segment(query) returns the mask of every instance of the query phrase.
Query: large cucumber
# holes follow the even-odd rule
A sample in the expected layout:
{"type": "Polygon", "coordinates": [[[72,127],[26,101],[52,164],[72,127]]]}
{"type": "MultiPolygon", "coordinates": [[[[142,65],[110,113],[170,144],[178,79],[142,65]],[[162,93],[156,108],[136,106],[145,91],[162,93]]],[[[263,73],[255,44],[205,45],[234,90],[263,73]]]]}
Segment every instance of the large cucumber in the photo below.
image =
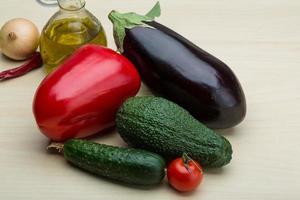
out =
{"type": "Polygon", "coordinates": [[[157,97],[135,97],[127,100],[119,110],[117,116],[116,124],[119,133],[126,143],[134,147],[151,151],[160,154],[168,160],[178,157],[185,153],[189,155],[203,166],[210,167],[221,167],[229,163],[232,156],[232,148],[228,140],[211,130],[191,116],[187,111],[176,104],[165,99],[157,97]]]}
{"type": "Polygon", "coordinates": [[[127,148],[116,147],[90,142],[89,141],[73,139],[68,141],[64,144],[63,150],[65,159],[76,166],[90,172],[100,176],[119,181],[140,186],[150,186],[159,184],[165,176],[165,163],[162,157],[156,154],[142,150],[127,148]]]}

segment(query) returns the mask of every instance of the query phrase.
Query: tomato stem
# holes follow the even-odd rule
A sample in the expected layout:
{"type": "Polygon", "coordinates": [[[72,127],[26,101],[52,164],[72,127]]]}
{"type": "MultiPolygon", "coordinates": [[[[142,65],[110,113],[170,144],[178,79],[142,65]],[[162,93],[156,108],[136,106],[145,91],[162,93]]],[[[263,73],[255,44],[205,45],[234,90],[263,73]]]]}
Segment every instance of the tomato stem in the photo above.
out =
{"type": "Polygon", "coordinates": [[[183,153],[182,158],[184,165],[187,170],[191,175],[192,171],[189,166],[190,158],[186,153],[183,153]]]}
{"type": "Polygon", "coordinates": [[[203,173],[203,170],[200,168],[198,163],[196,162],[189,156],[188,155],[187,153],[183,153],[182,157],[184,164],[185,167],[188,171],[190,173],[192,172],[188,164],[190,163],[188,162],[191,162],[198,168],[201,173],[203,173]]]}

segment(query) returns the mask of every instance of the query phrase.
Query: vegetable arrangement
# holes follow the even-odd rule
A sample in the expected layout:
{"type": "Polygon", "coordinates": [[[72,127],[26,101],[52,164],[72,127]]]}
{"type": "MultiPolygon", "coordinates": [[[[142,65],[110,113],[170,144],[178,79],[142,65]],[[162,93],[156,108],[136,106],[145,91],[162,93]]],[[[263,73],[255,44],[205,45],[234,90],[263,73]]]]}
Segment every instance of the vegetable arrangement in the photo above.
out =
{"type": "MultiPolygon", "coordinates": [[[[121,13],[113,11],[108,15],[113,24],[115,40],[119,52],[98,45],[88,44],[82,46],[78,49],[41,82],[36,91],[33,103],[33,112],[39,130],[53,142],[47,150],[63,153],[65,159],[71,164],[96,175],[131,185],[144,186],[160,185],[167,173],[168,183],[175,189],[182,192],[188,192],[196,189],[203,180],[203,172],[202,167],[222,167],[230,163],[233,151],[230,142],[224,137],[215,132],[210,128],[226,128],[235,126],[243,120],[246,114],[246,102],[244,93],[238,79],[229,67],[220,60],[201,49],[191,42],[172,30],[154,21],[154,18],[160,16],[160,7],[159,3],[146,15],[141,15],[134,13],[121,13]],[[95,143],[80,139],[97,134],[104,134],[105,130],[115,125],[121,137],[131,148],[116,147],[95,143]],[[159,97],[135,97],[141,87],[141,78],[159,97]]],[[[29,37],[19,37],[17,29],[11,33],[14,21],[5,25],[0,34],[1,48],[5,47],[7,50],[2,53],[15,59],[30,59],[28,63],[18,68],[0,73],[0,80],[14,78],[42,65],[42,58],[36,50],[36,41],[38,37],[31,23],[27,23],[23,26],[31,27],[33,37],[27,50],[21,53],[5,46],[16,35],[19,40],[29,37]]]]}

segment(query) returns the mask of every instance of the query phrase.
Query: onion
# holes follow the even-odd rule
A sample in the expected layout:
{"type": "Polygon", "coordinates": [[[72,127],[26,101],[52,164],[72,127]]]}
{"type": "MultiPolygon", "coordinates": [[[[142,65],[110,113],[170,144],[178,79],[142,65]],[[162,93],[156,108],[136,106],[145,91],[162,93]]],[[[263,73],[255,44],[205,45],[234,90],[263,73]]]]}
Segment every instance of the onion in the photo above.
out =
{"type": "Polygon", "coordinates": [[[39,42],[39,32],[37,28],[31,21],[25,19],[19,18],[18,18],[7,21],[0,31],[0,49],[3,54],[12,59],[17,60],[24,60],[30,58],[36,50],[38,46],[39,42]]]}

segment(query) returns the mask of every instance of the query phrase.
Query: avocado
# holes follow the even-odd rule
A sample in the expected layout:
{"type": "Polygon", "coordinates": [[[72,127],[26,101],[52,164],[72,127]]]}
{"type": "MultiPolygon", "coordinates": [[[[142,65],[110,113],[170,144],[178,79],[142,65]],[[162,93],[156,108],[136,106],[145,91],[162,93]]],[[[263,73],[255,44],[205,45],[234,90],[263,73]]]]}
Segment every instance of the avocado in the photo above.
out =
{"type": "Polygon", "coordinates": [[[187,153],[192,158],[200,163],[203,167],[221,167],[229,163],[232,157],[232,149],[231,145],[227,139],[208,128],[205,125],[198,121],[184,109],[176,104],[163,98],[157,97],[135,97],[127,100],[118,111],[116,119],[116,123],[117,129],[120,135],[128,145],[136,148],[143,149],[159,154],[169,161],[170,160],[182,156],[183,153],[187,153]]]}

